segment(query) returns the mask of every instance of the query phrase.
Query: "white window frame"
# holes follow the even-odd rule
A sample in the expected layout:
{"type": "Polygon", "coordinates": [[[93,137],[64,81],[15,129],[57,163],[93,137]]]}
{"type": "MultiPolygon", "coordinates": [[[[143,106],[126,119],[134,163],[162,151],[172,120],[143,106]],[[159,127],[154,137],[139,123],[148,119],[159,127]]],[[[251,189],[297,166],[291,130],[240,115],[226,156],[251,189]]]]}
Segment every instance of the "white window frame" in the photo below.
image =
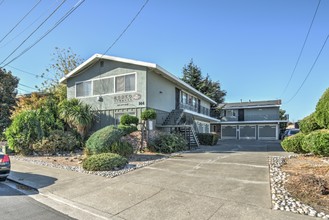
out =
{"type": "Polygon", "coordinates": [[[114,82],[113,89],[113,93],[100,94],[103,96],[111,95],[116,94],[121,94],[137,92],[137,72],[130,72],[132,73],[127,73],[114,76],[102,77],[88,80],[80,81],[75,82],[75,98],[84,98],[97,97],[100,95],[95,95],[93,94],[94,86],[94,81],[99,80],[110,78],[113,78],[114,82]],[[119,77],[128,75],[132,75],[134,74],[135,76],[135,90],[131,91],[123,92],[116,92],[116,77],[119,77]],[[91,81],[91,95],[89,96],[83,96],[77,97],[77,84],[87,82],[88,82],[91,81]]]}
{"type": "Polygon", "coordinates": [[[91,97],[89,96],[80,96],[78,97],[77,94],[77,84],[86,83],[87,82],[91,82],[91,94],[93,94],[93,80],[87,80],[85,81],[81,81],[75,82],[75,98],[78,98],[91,97]]]}
{"type": "Polygon", "coordinates": [[[114,77],[114,93],[116,94],[120,94],[127,93],[136,92],[137,88],[137,76],[136,72],[132,72],[134,73],[128,73],[115,76],[114,77]],[[117,92],[116,91],[116,78],[119,77],[125,76],[128,75],[135,75],[135,90],[131,91],[117,92]]]}

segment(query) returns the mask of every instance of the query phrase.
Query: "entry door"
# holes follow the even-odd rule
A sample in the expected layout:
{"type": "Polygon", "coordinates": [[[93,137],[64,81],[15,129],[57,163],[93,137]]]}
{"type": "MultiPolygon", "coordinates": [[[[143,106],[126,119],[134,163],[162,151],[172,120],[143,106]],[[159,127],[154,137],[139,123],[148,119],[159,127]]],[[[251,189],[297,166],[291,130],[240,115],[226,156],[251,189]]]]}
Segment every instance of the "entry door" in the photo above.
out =
{"type": "Polygon", "coordinates": [[[238,121],[244,121],[244,109],[239,109],[238,112],[238,121]]]}
{"type": "Polygon", "coordinates": [[[176,95],[175,99],[176,101],[175,100],[176,104],[175,102],[176,109],[179,109],[180,107],[180,89],[176,88],[175,91],[175,97],[176,95]]]}

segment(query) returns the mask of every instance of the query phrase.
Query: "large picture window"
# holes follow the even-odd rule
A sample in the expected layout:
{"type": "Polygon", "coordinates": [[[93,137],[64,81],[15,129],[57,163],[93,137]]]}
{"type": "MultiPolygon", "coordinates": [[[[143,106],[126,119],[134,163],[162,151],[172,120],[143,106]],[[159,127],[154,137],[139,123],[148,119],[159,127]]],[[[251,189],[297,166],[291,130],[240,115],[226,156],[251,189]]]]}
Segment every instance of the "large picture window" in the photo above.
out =
{"type": "Polygon", "coordinates": [[[85,97],[92,96],[109,94],[127,92],[131,92],[136,91],[136,75],[134,72],[133,74],[129,74],[121,76],[116,76],[104,78],[96,79],[88,81],[80,82],[76,83],[76,97],[85,97]]]}
{"type": "Polygon", "coordinates": [[[88,82],[81,82],[76,84],[76,97],[90,96],[92,91],[91,89],[92,85],[92,82],[90,81],[86,81],[88,82]]]}
{"type": "Polygon", "coordinates": [[[103,78],[105,79],[94,80],[93,83],[93,95],[97,95],[108,94],[114,93],[114,78],[103,78]]]}

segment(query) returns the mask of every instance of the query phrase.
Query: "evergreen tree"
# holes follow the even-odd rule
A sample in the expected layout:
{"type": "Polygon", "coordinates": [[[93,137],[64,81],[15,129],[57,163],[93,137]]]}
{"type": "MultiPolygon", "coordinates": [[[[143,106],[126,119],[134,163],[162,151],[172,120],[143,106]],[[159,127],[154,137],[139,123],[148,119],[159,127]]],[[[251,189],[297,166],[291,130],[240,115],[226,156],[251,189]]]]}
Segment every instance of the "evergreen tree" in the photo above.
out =
{"type": "Polygon", "coordinates": [[[204,94],[218,103],[223,103],[226,92],[225,90],[221,90],[221,86],[219,82],[220,81],[213,81],[211,80],[209,74],[205,78],[202,74],[201,70],[198,66],[193,63],[193,59],[191,59],[189,63],[189,64],[183,66],[183,76],[181,79],[185,82],[204,94]]]}
{"type": "Polygon", "coordinates": [[[11,119],[10,121],[11,112],[16,104],[17,87],[19,82],[19,79],[11,74],[11,72],[6,72],[6,70],[0,68],[0,140],[4,138],[3,133],[6,128],[10,125],[11,119]]]}

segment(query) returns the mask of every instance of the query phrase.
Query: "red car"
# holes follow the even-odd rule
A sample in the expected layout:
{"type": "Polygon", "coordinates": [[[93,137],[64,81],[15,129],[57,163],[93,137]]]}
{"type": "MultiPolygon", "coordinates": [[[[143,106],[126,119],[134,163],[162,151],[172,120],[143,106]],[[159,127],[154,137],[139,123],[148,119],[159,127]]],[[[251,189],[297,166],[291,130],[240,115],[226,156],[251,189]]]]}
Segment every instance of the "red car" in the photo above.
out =
{"type": "Polygon", "coordinates": [[[9,156],[8,155],[1,152],[0,153],[0,181],[5,181],[7,178],[10,172],[11,165],[9,156]]]}

